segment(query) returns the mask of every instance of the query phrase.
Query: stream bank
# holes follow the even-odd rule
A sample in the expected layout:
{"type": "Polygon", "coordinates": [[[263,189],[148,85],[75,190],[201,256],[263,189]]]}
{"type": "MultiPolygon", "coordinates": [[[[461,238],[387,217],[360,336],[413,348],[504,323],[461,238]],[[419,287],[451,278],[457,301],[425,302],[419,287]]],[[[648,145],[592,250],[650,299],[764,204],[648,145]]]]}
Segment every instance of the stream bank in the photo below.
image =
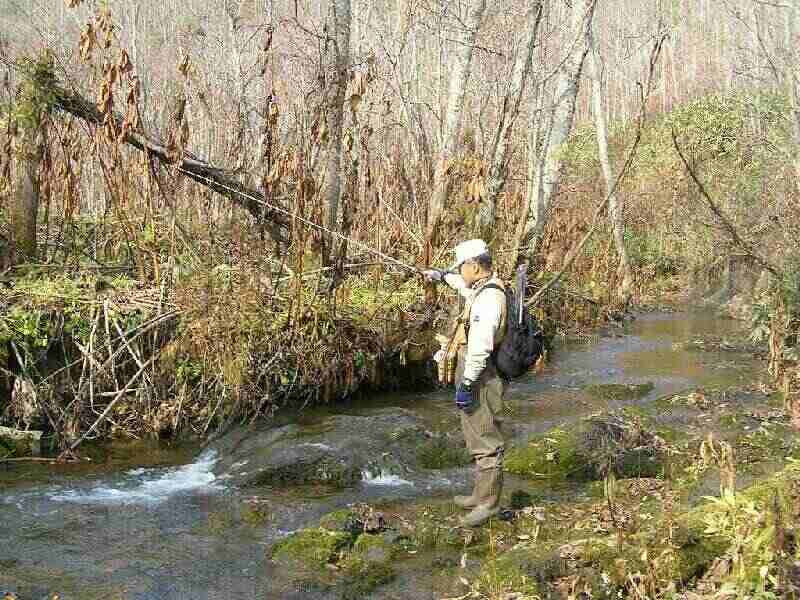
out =
{"type": "Polygon", "coordinates": [[[0,587],[32,599],[57,590],[62,598],[111,597],[150,599],[194,597],[333,598],[439,598],[464,596],[471,589],[494,599],[510,592],[558,597],[571,586],[588,585],[595,591],[631,590],[628,575],[649,572],[638,558],[649,547],[651,556],[670,555],[670,564],[644,583],[689,582],[727,552],[723,539],[706,544],[692,511],[732,476],[740,489],[769,478],[798,453],[777,396],[758,382],[763,363],[738,345],[738,324],[707,313],[646,314],[611,335],[557,347],[543,372],[512,384],[508,398],[509,473],[503,500],[507,518],[475,532],[459,529],[451,496],[468,488],[471,473],[457,449],[461,442],[450,392],[384,394],[345,406],[311,409],[294,424],[253,432],[239,444],[230,436],[188,462],[190,451],[163,450],[161,466],[141,467],[120,457],[107,470],[67,464],[52,470],[34,465],[2,471],[3,493],[0,497],[0,587]],[[639,438],[620,436],[620,440],[650,440],[658,454],[637,454],[628,463],[640,469],[632,479],[624,470],[612,479],[602,472],[575,477],[569,467],[586,461],[563,434],[578,431],[593,419],[620,425],[615,431],[639,431],[639,438]],[[677,523],[669,549],[653,536],[671,517],[677,523]],[[247,480],[240,472],[264,467],[276,461],[269,477],[247,480]],[[718,461],[726,442],[737,458],[730,464],[718,461]],[[287,467],[300,455],[310,458],[297,471],[287,467]],[[545,471],[528,459],[543,457],[551,470],[545,471]],[[273,443],[282,452],[254,452],[273,443]],[[613,539],[629,545],[608,551],[613,539]],[[625,569],[613,566],[619,557],[627,561],[625,569]]]}

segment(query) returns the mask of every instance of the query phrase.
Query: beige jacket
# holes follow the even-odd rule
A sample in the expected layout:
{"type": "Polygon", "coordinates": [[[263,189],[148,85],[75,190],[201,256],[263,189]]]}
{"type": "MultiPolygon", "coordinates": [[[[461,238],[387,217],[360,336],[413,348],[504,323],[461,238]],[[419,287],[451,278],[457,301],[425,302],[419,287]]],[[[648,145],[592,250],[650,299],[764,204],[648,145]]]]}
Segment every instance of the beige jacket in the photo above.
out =
{"type": "MultiPolygon", "coordinates": [[[[472,304],[469,315],[469,328],[464,365],[463,383],[470,384],[476,382],[481,376],[493,351],[499,344],[505,332],[505,325],[507,309],[505,293],[498,289],[489,289],[477,296],[472,304]]],[[[449,286],[458,291],[469,303],[484,286],[490,283],[494,283],[502,286],[502,282],[494,275],[488,279],[481,282],[474,288],[468,288],[460,275],[448,274],[443,278],[449,286]]]]}

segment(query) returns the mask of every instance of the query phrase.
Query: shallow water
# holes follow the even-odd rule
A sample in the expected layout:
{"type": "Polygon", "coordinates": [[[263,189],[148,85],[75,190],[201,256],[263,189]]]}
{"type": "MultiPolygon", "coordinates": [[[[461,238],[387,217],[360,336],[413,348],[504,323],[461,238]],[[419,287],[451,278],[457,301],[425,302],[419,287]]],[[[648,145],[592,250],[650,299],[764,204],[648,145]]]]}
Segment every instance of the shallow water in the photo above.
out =
{"type": "MultiPolygon", "coordinates": [[[[324,598],[312,591],[295,589],[266,557],[267,548],[279,537],[316,521],[323,514],[356,501],[400,503],[447,496],[467,486],[468,469],[403,474],[368,473],[359,486],[341,492],[319,487],[237,490],[211,472],[217,457],[208,451],[189,459],[194,449],[148,446],[130,449],[100,464],[54,466],[16,466],[0,471],[0,591],[14,591],[22,598],[37,598],[57,590],[63,599],[124,598],[147,600],[226,598],[324,598]]],[[[703,313],[642,316],[616,334],[587,344],[558,345],[543,373],[514,383],[509,392],[508,433],[518,440],[597,411],[630,404],[644,405],[687,388],[733,386],[756,377],[758,362],[723,352],[690,352],[673,345],[704,335],[725,336],[736,332],[738,324],[703,313]],[[622,401],[598,400],[583,390],[586,385],[602,383],[639,383],[652,382],[655,388],[641,399],[622,401]]],[[[366,414],[385,406],[403,406],[419,414],[432,429],[444,430],[458,427],[451,392],[437,391],[424,394],[391,394],[332,409],[310,411],[302,419],[309,427],[331,413],[366,414]]],[[[376,595],[382,598],[424,597],[402,582],[376,595]]]]}

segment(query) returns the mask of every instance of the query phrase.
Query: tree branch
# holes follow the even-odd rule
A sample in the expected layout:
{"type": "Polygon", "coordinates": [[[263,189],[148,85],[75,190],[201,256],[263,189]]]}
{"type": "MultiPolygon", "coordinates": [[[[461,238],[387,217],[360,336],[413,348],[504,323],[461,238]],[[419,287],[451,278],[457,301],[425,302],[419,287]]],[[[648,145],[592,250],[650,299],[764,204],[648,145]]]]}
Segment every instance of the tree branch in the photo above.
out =
{"type": "MultiPolygon", "coordinates": [[[[179,170],[189,178],[228,198],[235,204],[251,213],[257,221],[265,226],[274,241],[282,244],[286,243],[289,227],[287,218],[267,206],[265,196],[259,191],[247,187],[238,181],[228,176],[225,170],[211,165],[185,150],[180,160],[179,170]]],[[[103,116],[93,103],[76,92],[67,90],[54,83],[51,90],[55,98],[55,107],[87,122],[100,127],[103,123],[103,116]]],[[[165,142],[153,135],[147,133],[141,130],[128,132],[123,139],[126,143],[141,151],[147,152],[163,164],[172,165],[165,142]]],[[[123,118],[115,113],[114,117],[117,127],[122,129],[123,118]]]]}
{"type": "Polygon", "coordinates": [[[733,242],[757,263],[777,278],[783,277],[778,269],[754,251],[750,244],[745,241],[739,234],[734,226],[711,197],[705,186],[689,163],[679,145],[676,132],[673,127],[672,132],[672,138],[674,147],[686,170],[704,198],[713,214],[717,217],[722,224],[723,229],[727,232],[733,242]]]}
{"type": "Polygon", "coordinates": [[[636,136],[629,150],[624,163],[614,183],[609,189],[604,199],[594,212],[592,225],[577,245],[570,251],[568,260],[560,271],[554,276],[525,303],[530,306],[535,305],[545,293],[557,283],[570,268],[585,245],[595,232],[600,222],[600,216],[605,209],[628,170],[635,156],[636,150],[641,140],[646,114],[646,109],[654,78],[655,69],[667,34],[662,31],[656,39],[650,54],[648,78],[645,91],[641,92],[640,105],[641,107],[637,125],[636,136]]]}

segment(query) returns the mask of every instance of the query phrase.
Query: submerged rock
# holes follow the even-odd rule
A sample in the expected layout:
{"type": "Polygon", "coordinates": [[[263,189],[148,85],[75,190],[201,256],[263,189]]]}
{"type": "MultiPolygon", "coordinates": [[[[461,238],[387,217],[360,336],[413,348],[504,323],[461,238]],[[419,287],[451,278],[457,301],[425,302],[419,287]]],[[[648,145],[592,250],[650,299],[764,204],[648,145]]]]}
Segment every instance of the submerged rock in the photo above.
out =
{"type": "Polygon", "coordinates": [[[399,474],[417,462],[417,449],[427,438],[422,420],[409,411],[397,408],[388,408],[367,416],[334,415],[312,427],[304,428],[297,425],[289,425],[260,432],[236,431],[211,445],[222,456],[216,466],[216,474],[226,476],[239,486],[321,483],[342,487],[358,483],[366,472],[376,474],[399,474]]]}
{"type": "Polygon", "coordinates": [[[601,400],[628,400],[641,398],[649,394],[654,389],[654,385],[651,381],[641,384],[594,384],[585,386],[584,390],[590,395],[601,400]]]}
{"type": "Polygon", "coordinates": [[[41,456],[41,431],[24,431],[6,427],[0,426],[0,458],[9,457],[41,456]]]}

